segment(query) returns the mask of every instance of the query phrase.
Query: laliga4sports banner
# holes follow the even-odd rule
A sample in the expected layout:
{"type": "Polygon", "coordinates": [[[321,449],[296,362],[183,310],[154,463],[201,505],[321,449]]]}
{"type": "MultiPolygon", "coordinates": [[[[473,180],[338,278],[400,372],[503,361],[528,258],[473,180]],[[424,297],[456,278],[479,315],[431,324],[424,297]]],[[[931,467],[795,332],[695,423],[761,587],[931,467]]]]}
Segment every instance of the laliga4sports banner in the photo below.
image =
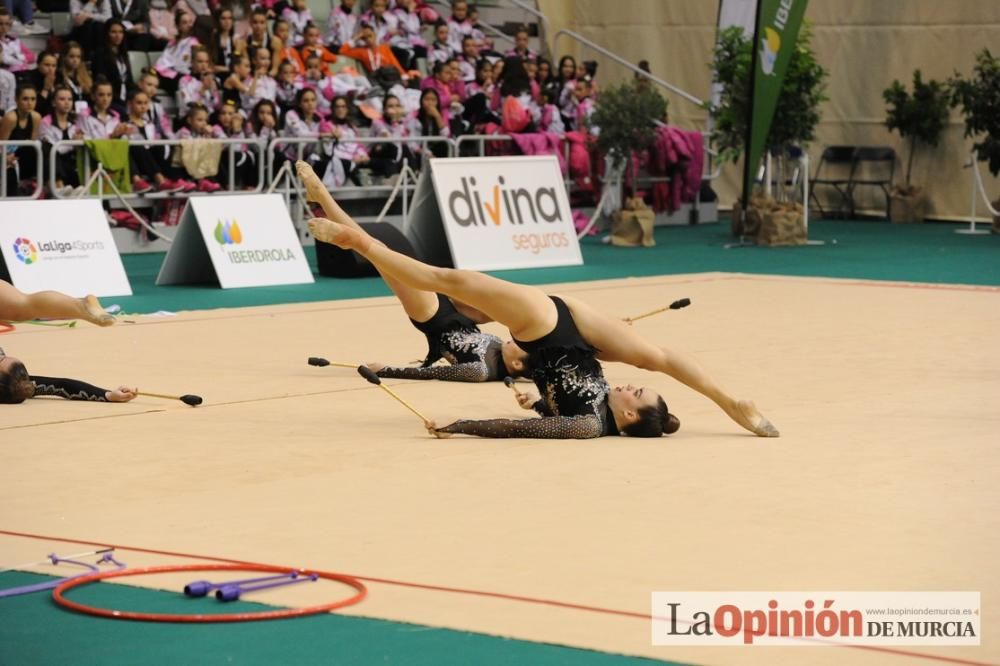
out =
{"type": "Polygon", "coordinates": [[[753,183],[753,178],[765,149],[772,121],[779,98],[784,77],[794,50],[798,34],[807,4],[807,0],[759,0],[754,37],[751,79],[752,93],[744,176],[744,201],[748,199],[753,183]]]}
{"type": "Polygon", "coordinates": [[[583,263],[560,169],[555,156],[441,159],[431,159],[431,171],[440,215],[447,238],[453,264],[456,268],[486,270],[575,265],[583,263]]]}
{"type": "Polygon", "coordinates": [[[90,294],[98,296],[122,296],[133,294],[100,200],[94,199],[76,200],[41,200],[0,201],[0,277],[8,278],[19,289],[27,293],[54,290],[80,297],[90,294]]]}

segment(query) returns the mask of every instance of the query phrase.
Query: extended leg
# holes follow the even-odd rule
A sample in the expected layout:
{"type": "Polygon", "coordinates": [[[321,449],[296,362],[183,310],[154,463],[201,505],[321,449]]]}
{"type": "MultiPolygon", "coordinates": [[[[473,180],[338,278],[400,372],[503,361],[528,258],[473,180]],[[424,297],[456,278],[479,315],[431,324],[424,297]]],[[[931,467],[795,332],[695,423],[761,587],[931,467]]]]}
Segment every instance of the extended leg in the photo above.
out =
{"type": "MultiPolygon", "coordinates": [[[[296,171],[306,190],[308,199],[319,204],[328,218],[334,221],[358,230],[363,231],[359,224],[340,208],[309,164],[301,160],[296,163],[296,171]]],[[[399,300],[409,318],[419,322],[428,321],[438,311],[438,299],[435,293],[410,287],[388,275],[382,274],[383,279],[399,300]]]]}
{"type": "Polygon", "coordinates": [[[371,261],[382,275],[391,277],[413,288],[444,294],[478,309],[494,320],[508,327],[513,337],[528,341],[542,337],[555,328],[557,315],[554,304],[543,292],[533,287],[515,284],[472,271],[441,268],[428,265],[373,242],[372,238],[363,231],[320,218],[315,218],[308,223],[315,238],[357,251],[371,261]]]}
{"type": "Polygon", "coordinates": [[[599,350],[598,358],[603,361],[625,363],[642,369],[664,373],[712,400],[728,415],[741,426],[760,436],[777,437],[780,433],[768,420],[759,413],[752,402],[738,399],[727,392],[690,356],[665,347],[657,347],[640,336],[634,329],[621,321],[602,314],[576,299],[563,297],[573,316],[577,326],[585,340],[599,350]]]}
{"type": "Polygon", "coordinates": [[[96,298],[91,295],[84,298],[76,298],[54,291],[45,291],[32,294],[24,294],[5,281],[0,281],[0,319],[15,321],[23,321],[40,318],[49,319],[83,319],[99,326],[110,326],[115,322],[114,318],[105,312],[96,298]]]}

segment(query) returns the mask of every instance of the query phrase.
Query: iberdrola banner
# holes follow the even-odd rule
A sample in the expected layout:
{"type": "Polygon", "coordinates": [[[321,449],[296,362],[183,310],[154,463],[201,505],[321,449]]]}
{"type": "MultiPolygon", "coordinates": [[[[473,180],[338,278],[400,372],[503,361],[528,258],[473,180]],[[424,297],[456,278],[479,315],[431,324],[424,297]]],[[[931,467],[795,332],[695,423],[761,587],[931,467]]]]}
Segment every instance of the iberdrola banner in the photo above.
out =
{"type": "Polygon", "coordinates": [[[783,82],[795,45],[808,0],[759,0],[754,39],[753,70],[751,76],[752,96],[748,143],[746,153],[747,159],[744,174],[744,196],[749,197],[754,177],[764,151],[783,82]]]}

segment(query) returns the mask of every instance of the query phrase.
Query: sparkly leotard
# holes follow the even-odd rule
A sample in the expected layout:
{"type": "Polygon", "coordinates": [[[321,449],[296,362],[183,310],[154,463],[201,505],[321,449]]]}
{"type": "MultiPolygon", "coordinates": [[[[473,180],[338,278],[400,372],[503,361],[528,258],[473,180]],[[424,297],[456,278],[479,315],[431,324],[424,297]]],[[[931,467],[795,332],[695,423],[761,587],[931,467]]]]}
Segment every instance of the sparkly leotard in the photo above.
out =
{"type": "Polygon", "coordinates": [[[447,297],[438,294],[438,308],[433,317],[424,323],[411,320],[412,324],[426,336],[428,344],[428,353],[420,367],[385,367],[377,372],[378,376],[386,378],[421,379],[435,379],[447,381],[470,382],[500,381],[510,374],[504,364],[501,351],[503,342],[496,336],[483,333],[473,321],[459,312],[447,297]],[[445,358],[450,365],[434,366],[435,361],[445,358]]]}
{"type": "Polygon", "coordinates": [[[519,419],[461,420],[444,427],[439,431],[497,438],[523,437],[530,438],[582,439],[619,434],[608,404],[609,386],[595,355],[597,351],[582,338],[565,303],[557,297],[551,297],[558,312],[557,323],[553,331],[539,339],[530,341],[515,340],[529,355],[529,365],[533,370],[531,375],[541,397],[533,406],[542,418],[519,419]]]}

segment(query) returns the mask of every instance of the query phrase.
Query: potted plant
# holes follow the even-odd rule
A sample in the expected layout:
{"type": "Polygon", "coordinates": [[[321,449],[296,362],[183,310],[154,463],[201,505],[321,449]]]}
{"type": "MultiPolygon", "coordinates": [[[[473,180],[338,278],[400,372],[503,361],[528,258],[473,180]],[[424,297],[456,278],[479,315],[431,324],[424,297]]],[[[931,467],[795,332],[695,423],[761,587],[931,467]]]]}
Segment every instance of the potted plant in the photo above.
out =
{"type": "MultiPolygon", "coordinates": [[[[810,43],[812,35],[810,23],[804,22],[797,37],[796,48],[789,62],[767,140],[767,149],[772,155],[777,184],[774,200],[757,193],[751,197],[747,218],[750,223],[744,228],[736,221],[740,219],[738,205],[734,210],[734,233],[738,235],[755,235],[759,244],[802,244],[806,242],[803,202],[797,201],[797,194],[785,187],[788,160],[800,152],[805,144],[813,139],[816,126],[820,120],[819,105],[826,100],[825,90],[828,71],[817,62],[810,43]]],[[[752,54],[750,41],[740,26],[733,26],[721,32],[713,54],[713,81],[721,87],[718,103],[707,105],[715,120],[711,140],[720,154],[720,159],[736,162],[744,151],[747,131],[746,121],[751,101],[749,84],[752,54]]]]}
{"type": "Polygon", "coordinates": [[[924,82],[920,70],[913,72],[913,90],[912,95],[901,82],[895,80],[883,92],[883,97],[888,106],[885,124],[890,131],[897,131],[904,140],[909,138],[909,152],[904,185],[894,186],[890,196],[890,219],[894,222],[922,222],[927,212],[928,200],[923,188],[913,185],[911,181],[912,167],[918,144],[937,145],[948,119],[949,94],[945,84],[932,80],[924,82]]]}
{"type": "MultiPolygon", "coordinates": [[[[990,173],[994,176],[1000,175],[1000,58],[994,57],[987,48],[976,55],[976,63],[973,69],[973,76],[967,79],[957,72],[949,81],[953,106],[961,106],[965,121],[965,137],[975,137],[976,141],[973,146],[979,160],[987,163],[990,173]]],[[[1000,233],[1000,216],[994,216],[993,223],[994,232],[1000,233]]],[[[1000,209],[1000,197],[993,205],[995,209],[1000,209]]]]}
{"type": "MultiPolygon", "coordinates": [[[[599,102],[589,120],[589,124],[600,128],[596,140],[596,146],[610,166],[609,172],[621,174],[634,164],[633,157],[652,147],[656,139],[657,121],[666,121],[668,104],[666,100],[650,86],[632,80],[622,84],[608,87],[601,91],[599,102]]],[[[612,233],[613,242],[624,226],[643,227],[647,230],[642,235],[650,245],[652,238],[651,233],[654,215],[640,199],[632,198],[626,200],[624,207],[614,206],[612,233]]],[[[620,192],[621,184],[620,180],[603,185],[620,192]]],[[[637,174],[632,173],[633,182],[637,174]]]]}

